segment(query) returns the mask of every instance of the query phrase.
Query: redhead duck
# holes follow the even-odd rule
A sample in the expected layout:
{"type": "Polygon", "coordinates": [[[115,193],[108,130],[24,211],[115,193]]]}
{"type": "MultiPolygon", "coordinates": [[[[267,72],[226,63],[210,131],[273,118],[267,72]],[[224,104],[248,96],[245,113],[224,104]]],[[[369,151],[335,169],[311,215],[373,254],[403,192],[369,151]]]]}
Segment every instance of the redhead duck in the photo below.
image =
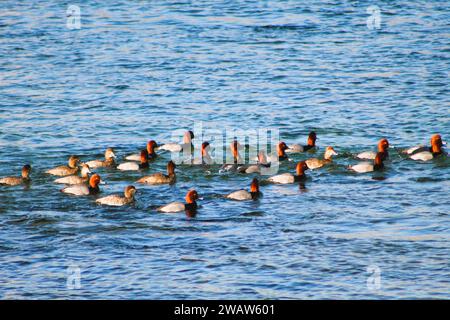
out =
{"type": "Polygon", "coordinates": [[[124,193],[124,197],[123,197],[119,195],[112,195],[97,199],[96,203],[104,205],[115,206],[121,206],[129,204],[134,202],[134,197],[136,190],[135,186],[130,185],[125,188],[124,193]]]}
{"type": "MultiPolygon", "coordinates": [[[[431,137],[431,147],[427,148],[417,148],[411,152],[409,153],[411,159],[415,160],[428,161],[433,159],[437,157],[442,154],[443,154],[443,152],[442,148],[443,144],[441,136],[438,134],[436,134],[431,137]]],[[[411,148],[406,151],[411,150],[413,149],[412,148],[411,148]]]]}
{"type": "Polygon", "coordinates": [[[290,145],[288,149],[286,149],[286,152],[289,153],[296,153],[305,152],[315,148],[316,145],[315,145],[317,138],[316,133],[313,131],[312,130],[309,134],[307,141],[307,145],[297,145],[299,144],[290,145]]]}
{"type": "Polygon", "coordinates": [[[195,212],[197,209],[197,205],[196,200],[200,199],[199,198],[198,193],[194,190],[190,190],[186,195],[185,199],[186,203],[177,202],[173,202],[164,206],[158,208],[157,211],[167,213],[173,213],[185,211],[195,212]]]}
{"type": "Polygon", "coordinates": [[[210,165],[214,164],[214,161],[209,153],[209,152],[211,148],[209,142],[206,141],[202,143],[201,150],[201,158],[199,158],[193,159],[193,164],[200,165],[198,164],[205,165],[210,165]]]}
{"type": "Polygon", "coordinates": [[[192,139],[195,137],[193,132],[191,131],[186,131],[183,137],[183,142],[182,144],[174,143],[168,143],[163,145],[159,147],[160,150],[164,150],[172,152],[180,152],[184,150],[188,150],[191,154],[194,147],[192,143],[192,139]]]}
{"type": "Polygon", "coordinates": [[[115,166],[115,160],[116,156],[112,148],[107,148],[105,152],[105,160],[94,160],[86,162],[87,165],[91,168],[107,167],[111,167],[115,166]]]}
{"type": "Polygon", "coordinates": [[[8,177],[0,178],[0,184],[5,185],[12,186],[16,186],[22,184],[28,183],[31,181],[29,177],[29,176],[31,172],[31,166],[27,164],[27,165],[22,166],[21,177],[8,177]]]}
{"type": "Polygon", "coordinates": [[[46,173],[53,175],[59,176],[63,176],[72,175],[77,173],[79,169],[78,167],[79,159],[77,156],[70,156],[70,157],[68,161],[68,166],[62,165],[64,166],[59,166],[52,169],[47,170],[46,173]]]}
{"type": "MultiPolygon", "coordinates": [[[[157,156],[157,155],[154,149],[158,147],[157,143],[153,140],[149,140],[151,141],[148,141],[147,146],[148,159],[150,160],[154,160],[157,156]]],[[[133,154],[126,157],[125,158],[126,160],[133,161],[137,161],[137,162],[141,161],[141,153],[137,153],[139,154],[133,154]]]]}
{"type": "Polygon", "coordinates": [[[281,161],[288,160],[288,158],[286,154],[286,150],[289,149],[285,142],[279,142],[278,146],[277,144],[277,148],[278,160],[281,161]]]}
{"type": "Polygon", "coordinates": [[[378,152],[373,162],[374,163],[364,162],[360,163],[356,165],[350,166],[347,168],[358,173],[365,173],[369,172],[378,171],[384,168],[383,159],[384,161],[385,156],[382,152],[378,152]]]}
{"type": "Polygon", "coordinates": [[[246,190],[240,190],[230,193],[225,197],[229,199],[242,201],[245,200],[255,200],[262,195],[261,194],[259,190],[259,182],[257,178],[253,178],[250,188],[250,193],[246,190]]]}
{"type": "Polygon", "coordinates": [[[61,178],[59,178],[54,181],[55,183],[71,185],[84,183],[88,181],[88,176],[91,172],[89,167],[86,163],[81,166],[81,173],[80,171],[81,176],[75,175],[66,176],[61,178]]]}
{"type": "Polygon", "coordinates": [[[239,152],[240,149],[242,148],[239,142],[236,139],[230,144],[230,148],[233,156],[233,164],[229,164],[227,163],[222,166],[220,170],[220,172],[231,171],[236,171],[238,168],[238,163],[242,163],[244,161],[243,160],[239,152]]]}
{"type": "MultiPolygon", "coordinates": [[[[386,160],[388,157],[388,152],[389,144],[388,139],[384,138],[379,141],[378,146],[378,152],[384,153],[383,154],[383,160],[386,160]]],[[[360,159],[373,160],[375,159],[377,152],[371,151],[367,151],[365,152],[359,153],[356,157],[360,159]]]]}
{"type": "Polygon", "coordinates": [[[95,174],[91,176],[89,180],[89,184],[80,184],[67,187],[62,189],[61,192],[78,196],[91,195],[92,195],[96,194],[100,192],[99,185],[101,183],[102,183],[100,176],[97,174],[95,174]]]}
{"type": "Polygon", "coordinates": [[[162,173],[157,173],[147,176],[145,176],[141,178],[136,182],[138,183],[153,184],[171,184],[175,182],[176,181],[175,168],[176,167],[174,162],[173,161],[169,161],[167,165],[167,175],[166,175],[162,173]]]}
{"type": "Polygon", "coordinates": [[[148,151],[146,150],[142,150],[140,156],[140,162],[139,164],[135,162],[126,162],[118,165],[117,169],[123,171],[134,171],[142,169],[146,169],[149,168],[148,157],[148,151]]]}
{"type": "Polygon", "coordinates": [[[258,153],[257,162],[256,164],[252,164],[239,166],[237,170],[241,173],[248,173],[246,174],[255,173],[261,173],[261,169],[264,168],[270,168],[271,164],[267,162],[267,158],[265,152],[263,151],[259,151],[258,153]]]}
{"type": "Polygon", "coordinates": [[[325,151],[324,154],[324,159],[312,158],[305,161],[309,169],[314,170],[312,169],[317,169],[323,167],[323,166],[332,162],[332,156],[334,155],[338,155],[338,153],[330,146],[328,146],[325,151]]]}
{"type": "Polygon", "coordinates": [[[296,169],[296,175],[289,173],[282,174],[271,177],[267,180],[274,183],[285,184],[290,184],[295,182],[299,182],[305,180],[306,178],[305,172],[308,168],[305,161],[302,161],[297,164],[296,169]]]}

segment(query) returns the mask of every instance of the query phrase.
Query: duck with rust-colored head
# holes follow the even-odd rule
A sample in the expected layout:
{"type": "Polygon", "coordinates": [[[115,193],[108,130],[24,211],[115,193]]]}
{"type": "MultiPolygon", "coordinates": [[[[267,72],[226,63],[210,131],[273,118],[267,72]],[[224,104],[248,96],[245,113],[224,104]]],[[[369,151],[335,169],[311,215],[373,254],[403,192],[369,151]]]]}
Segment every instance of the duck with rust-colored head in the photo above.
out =
{"type": "Polygon", "coordinates": [[[378,146],[377,145],[378,150],[377,152],[371,151],[367,151],[360,153],[356,156],[359,159],[374,160],[376,156],[377,153],[379,152],[383,153],[383,160],[387,159],[389,155],[388,154],[389,143],[387,139],[385,138],[384,138],[379,141],[378,146]]]}
{"type": "Polygon", "coordinates": [[[198,192],[194,190],[190,190],[186,195],[185,199],[186,203],[178,202],[173,202],[166,205],[162,206],[157,209],[158,212],[171,213],[175,213],[179,212],[188,211],[192,214],[193,212],[194,214],[197,209],[197,205],[196,200],[200,199],[199,198],[198,192]]]}
{"type": "Polygon", "coordinates": [[[262,194],[259,189],[259,182],[257,178],[253,178],[253,179],[250,186],[250,192],[246,190],[241,190],[235,191],[227,195],[226,198],[234,200],[242,201],[247,200],[255,200],[259,198],[262,194]]]}
{"type": "Polygon", "coordinates": [[[367,162],[363,162],[356,165],[350,166],[349,165],[348,169],[358,173],[365,173],[369,172],[378,171],[384,168],[384,166],[383,162],[385,158],[385,156],[383,152],[378,152],[373,162],[374,163],[367,162]]]}
{"type": "Polygon", "coordinates": [[[292,173],[287,173],[273,176],[268,179],[269,182],[281,184],[290,184],[292,183],[304,181],[306,177],[305,171],[309,169],[305,161],[302,161],[297,164],[296,169],[296,175],[290,174],[292,173]]]}
{"type": "Polygon", "coordinates": [[[290,145],[288,149],[286,149],[286,152],[289,153],[299,153],[308,151],[314,149],[316,146],[317,135],[316,135],[315,131],[311,131],[308,136],[307,143],[306,145],[300,145],[298,144],[290,145]]]}
{"type": "Polygon", "coordinates": [[[95,174],[91,176],[89,180],[89,184],[80,184],[67,187],[62,189],[61,192],[68,194],[79,196],[92,195],[98,194],[100,191],[99,184],[103,182],[98,174],[95,174]]]}
{"type": "Polygon", "coordinates": [[[195,137],[193,131],[186,131],[184,134],[183,139],[183,143],[180,144],[176,143],[168,143],[163,145],[158,148],[160,150],[164,150],[172,152],[176,152],[187,151],[188,153],[192,153],[194,149],[194,147],[192,143],[192,141],[195,137]]]}
{"type": "Polygon", "coordinates": [[[411,159],[416,160],[425,161],[429,161],[441,155],[445,154],[442,149],[444,144],[440,134],[435,134],[430,138],[431,147],[414,147],[407,150],[406,149],[406,153],[409,154],[411,159]]]}
{"type": "Polygon", "coordinates": [[[135,162],[126,162],[118,165],[117,169],[123,171],[136,171],[141,169],[145,169],[149,168],[148,150],[142,150],[140,154],[140,162],[139,164],[135,162]]]}
{"type": "MultiPolygon", "coordinates": [[[[155,150],[158,146],[156,142],[153,140],[151,140],[147,142],[147,147],[146,147],[148,155],[148,159],[149,161],[153,160],[157,158],[157,154],[155,150]]],[[[131,161],[135,161],[140,162],[142,158],[141,159],[141,154],[143,153],[136,153],[138,154],[133,154],[125,157],[125,159],[131,161]]]]}

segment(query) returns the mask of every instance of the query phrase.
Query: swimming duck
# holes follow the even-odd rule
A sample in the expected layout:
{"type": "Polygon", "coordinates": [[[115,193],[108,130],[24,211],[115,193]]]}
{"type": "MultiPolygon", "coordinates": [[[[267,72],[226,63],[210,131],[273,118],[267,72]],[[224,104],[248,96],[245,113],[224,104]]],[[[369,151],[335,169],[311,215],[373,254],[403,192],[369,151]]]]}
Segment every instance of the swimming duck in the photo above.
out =
{"type": "Polygon", "coordinates": [[[54,181],[55,183],[72,185],[77,184],[81,184],[88,181],[88,176],[91,172],[89,167],[86,163],[81,166],[81,173],[80,171],[81,176],[75,175],[66,176],[61,178],[59,178],[54,181]]]}
{"type": "Polygon", "coordinates": [[[250,188],[250,193],[246,190],[239,190],[231,193],[226,196],[226,198],[236,200],[242,201],[245,200],[256,200],[259,196],[260,198],[261,194],[259,190],[259,182],[257,178],[253,178],[250,188]]]}
{"type": "Polygon", "coordinates": [[[338,155],[338,153],[330,146],[328,146],[325,151],[324,154],[324,159],[312,158],[305,161],[309,169],[314,170],[312,169],[317,169],[323,167],[323,166],[332,162],[332,156],[334,155],[338,155]]]}
{"type": "Polygon", "coordinates": [[[59,166],[52,169],[47,170],[46,173],[53,175],[59,176],[63,176],[72,175],[77,173],[79,169],[78,167],[79,159],[77,156],[70,156],[69,160],[68,161],[68,166],[59,166]]]}
{"type": "MultiPolygon", "coordinates": [[[[389,143],[387,139],[385,138],[384,138],[380,140],[378,144],[378,152],[382,152],[383,154],[383,160],[386,160],[388,157],[388,153],[389,143]]],[[[371,151],[364,151],[366,152],[359,153],[356,157],[360,159],[374,160],[376,156],[377,152],[371,151]]]]}
{"type": "Polygon", "coordinates": [[[100,192],[99,185],[102,182],[100,176],[97,174],[95,174],[91,176],[89,180],[89,184],[80,184],[67,187],[62,189],[61,192],[65,193],[79,196],[88,195],[92,195],[96,194],[100,192]]]}
{"type": "Polygon", "coordinates": [[[307,142],[307,145],[300,145],[298,144],[290,145],[288,149],[286,149],[286,152],[289,153],[294,153],[305,152],[314,148],[315,148],[315,143],[317,139],[316,133],[313,131],[312,130],[309,134],[307,142]]]}
{"type": "Polygon", "coordinates": [[[105,152],[105,160],[94,160],[86,162],[86,163],[91,169],[93,168],[106,167],[111,167],[115,166],[115,160],[116,156],[112,148],[107,148],[105,152]]]}
{"type": "Polygon", "coordinates": [[[22,167],[21,176],[22,177],[8,177],[0,178],[0,184],[4,185],[15,186],[26,183],[28,183],[31,181],[29,177],[29,176],[31,172],[31,166],[27,164],[22,167]]]}
{"type": "Polygon", "coordinates": [[[443,154],[443,152],[442,148],[443,144],[441,136],[438,134],[436,134],[431,137],[431,147],[413,147],[416,149],[411,148],[407,150],[406,149],[406,153],[410,154],[410,158],[414,160],[428,161],[433,159],[442,154],[443,154]]]}
{"type": "Polygon", "coordinates": [[[138,183],[153,184],[171,184],[175,182],[176,181],[175,168],[176,167],[174,162],[173,161],[169,161],[167,165],[167,175],[166,175],[162,173],[157,173],[147,176],[145,176],[141,178],[136,182],[138,183]]]}
{"type": "Polygon", "coordinates": [[[350,166],[347,168],[358,173],[364,173],[376,171],[383,169],[384,167],[383,161],[385,156],[382,152],[378,152],[373,162],[374,163],[367,162],[363,162],[356,165],[350,166]]]}
{"type": "MultiPolygon", "coordinates": [[[[154,149],[158,147],[156,142],[154,140],[150,140],[149,142],[148,140],[147,147],[148,159],[150,160],[154,160],[157,156],[157,155],[154,149]]],[[[125,158],[126,160],[133,161],[137,161],[137,162],[141,161],[141,154],[139,153],[137,154],[133,154],[126,157],[125,158]]]]}
{"type": "Polygon", "coordinates": [[[259,150],[257,159],[258,159],[256,164],[251,164],[239,166],[237,169],[239,173],[246,173],[248,174],[253,173],[261,173],[261,169],[264,168],[270,168],[271,164],[267,162],[267,158],[265,153],[264,151],[260,151],[259,150]]]}
{"type": "Polygon", "coordinates": [[[135,162],[126,162],[118,165],[116,169],[123,171],[134,171],[142,169],[146,169],[149,168],[148,158],[148,154],[147,150],[142,150],[140,156],[140,162],[139,164],[135,162]]]}
{"type": "Polygon", "coordinates": [[[238,163],[242,163],[243,161],[241,156],[238,150],[242,148],[239,142],[235,139],[230,145],[230,147],[233,157],[233,162],[232,164],[228,163],[224,164],[220,169],[219,171],[221,172],[232,171],[236,171],[238,168],[238,163]]]}
{"type": "Polygon", "coordinates": [[[186,149],[187,150],[191,153],[194,147],[192,143],[192,139],[194,139],[194,133],[191,131],[186,131],[183,137],[183,142],[182,144],[174,143],[168,143],[163,145],[159,147],[160,150],[164,150],[172,152],[181,152],[181,151],[186,149]]]}
{"type": "Polygon", "coordinates": [[[214,164],[214,161],[209,153],[210,149],[210,145],[209,142],[206,141],[202,143],[201,150],[201,158],[197,158],[193,160],[193,164],[211,165],[214,164]]]}
{"type": "Polygon", "coordinates": [[[197,209],[197,205],[196,200],[200,199],[199,198],[198,193],[194,190],[190,190],[186,195],[185,199],[186,203],[177,202],[173,202],[164,206],[158,208],[157,211],[161,212],[170,213],[174,213],[178,212],[187,211],[195,212],[197,209]]]}
{"type": "Polygon", "coordinates": [[[277,145],[278,160],[281,161],[288,160],[288,158],[285,152],[286,152],[287,149],[289,149],[285,142],[279,142],[278,147],[277,145]]]}
{"type": "Polygon", "coordinates": [[[274,183],[285,184],[289,184],[302,181],[306,179],[306,175],[305,172],[308,168],[308,167],[305,161],[302,161],[297,164],[296,169],[296,175],[289,173],[282,174],[271,177],[267,180],[274,183]]]}
{"type": "Polygon", "coordinates": [[[115,206],[121,206],[126,205],[131,203],[135,201],[134,197],[136,190],[135,186],[130,185],[125,188],[124,193],[124,197],[123,197],[119,195],[112,195],[97,199],[96,203],[104,205],[115,206]]]}

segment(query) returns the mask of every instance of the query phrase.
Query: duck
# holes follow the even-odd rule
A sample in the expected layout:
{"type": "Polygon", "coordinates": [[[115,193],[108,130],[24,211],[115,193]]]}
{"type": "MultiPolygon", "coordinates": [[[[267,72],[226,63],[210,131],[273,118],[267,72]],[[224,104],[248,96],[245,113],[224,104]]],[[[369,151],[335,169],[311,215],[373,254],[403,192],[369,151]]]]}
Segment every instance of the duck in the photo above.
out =
{"type": "Polygon", "coordinates": [[[315,131],[311,131],[308,136],[307,143],[307,145],[300,145],[298,144],[290,145],[288,149],[286,149],[286,152],[289,153],[299,153],[308,151],[315,148],[316,147],[315,142],[316,144],[317,137],[315,131]]]}
{"type": "Polygon", "coordinates": [[[338,154],[334,149],[333,147],[329,146],[325,149],[324,155],[324,159],[312,158],[305,161],[308,167],[308,169],[312,170],[320,168],[327,164],[331,163],[332,161],[332,156],[338,155],[338,154]]]}
{"type": "Polygon", "coordinates": [[[62,165],[64,166],[59,166],[48,170],[45,172],[52,175],[61,176],[73,175],[77,173],[79,169],[78,167],[79,159],[77,156],[70,156],[68,162],[68,166],[62,165]]]}
{"type": "Polygon", "coordinates": [[[196,190],[191,190],[187,192],[185,199],[186,203],[177,202],[173,202],[169,204],[162,206],[158,208],[157,209],[158,212],[170,213],[174,213],[186,211],[194,212],[196,211],[198,206],[197,205],[196,200],[200,199],[198,194],[196,190]]]}
{"type": "Polygon", "coordinates": [[[0,185],[16,186],[22,184],[26,184],[30,182],[31,181],[30,176],[31,171],[31,167],[28,163],[22,167],[21,176],[22,177],[6,177],[0,178],[0,185]]]}
{"type": "Polygon", "coordinates": [[[235,191],[227,195],[226,198],[234,200],[242,201],[247,200],[256,200],[262,195],[260,191],[259,190],[259,182],[257,178],[253,178],[253,179],[250,186],[250,193],[246,190],[241,190],[235,191]]]}
{"type": "Polygon", "coordinates": [[[77,195],[75,196],[93,195],[98,194],[100,191],[99,184],[103,182],[98,174],[95,174],[90,177],[89,182],[88,184],[80,184],[67,187],[61,189],[61,192],[68,194],[77,195]]]}
{"type": "MultiPolygon", "coordinates": [[[[379,141],[378,146],[378,152],[382,152],[383,154],[383,160],[385,160],[388,158],[388,154],[389,142],[386,138],[383,138],[379,141]]],[[[371,151],[367,151],[360,153],[356,156],[358,159],[373,160],[375,159],[377,152],[371,151]]]]}
{"type": "Polygon", "coordinates": [[[237,170],[239,166],[238,164],[243,162],[243,160],[239,152],[240,149],[242,148],[239,142],[238,142],[235,138],[231,144],[230,143],[230,147],[232,154],[233,158],[233,162],[232,164],[228,163],[224,164],[220,169],[219,172],[235,171],[237,170]]]}
{"type": "Polygon", "coordinates": [[[347,168],[358,173],[365,173],[369,172],[378,171],[384,168],[384,166],[383,162],[385,158],[385,156],[383,152],[378,152],[373,162],[374,163],[367,162],[363,162],[356,165],[350,166],[347,168]]]}
{"type": "Polygon", "coordinates": [[[105,160],[94,160],[86,162],[87,165],[92,169],[92,168],[109,167],[114,167],[115,165],[115,160],[116,156],[113,149],[111,148],[107,148],[105,152],[105,160]]]}
{"type": "Polygon", "coordinates": [[[193,131],[186,131],[184,134],[183,138],[183,142],[182,144],[174,143],[168,143],[163,145],[158,148],[160,150],[164,150],[172,152],[180,152],[184,150],[188,150],[191,154],[194,147],[191,140],[195,138],[193,131]]]}
{"type": "Polygon", "coordinates": [[[277,148],[278,160],[280,161],[289,160],[289,159],[286,154],[286,150],[289,149],[285,142],[279,142],[278,146],[277,144],[277,148]]]}
{"type": "Polygon", "coordinates": [[[277,183],[282,184],[290,184],[296,182],[300,182],[306,179],[306,176],[305,171],[309,169],[305,161],[302,161],[297,164],[296,169],[296,175],[290,174],[292,173],[287,173],[273,176],[268,179],[269,182],[277,183]]]}
{"type": "Polygon", "coordinates": [[[69,185],[80,184],[87,182],[89,178],[88,176],[91,172],[89,166],[86,164],[82,164],[80,174],[82,176],[75,175],[71,175],[56,179],[54,182],[60,184],[65,184],[69,185]]]}
{"type": "MultiPolygon", "coordinates": [[[[148,159],[150,160],[154,160],[157,156],[155,149],[158,147],[157,143],[153,140],[151,140],[147,142],[147,147],[148,159]]],[[[133,161],[137,161],[137,162],[141,161],[141,153],[136,153],[138,154],[133,154],[125,157],[126,160],[133,161]]]]}
{"type": "Polygon", "coordinates": [[[147,176],[145,176],[141,178],[137,181],[137,183],[150,184],[170,184],[175,183],[176,179],[175,170],[175,164],[173,161],[169,161],[167,165],[167,175],[166,175],[162,173],[157,173],[147,176]]]}
{"type": "Polygon", "coordinates": [[[136,171],[141,169],[145,169],[149,168],[148,157],[148,151],[144,149],[144,150],[141,151],[140,156],[140,162],[139,164],[135,162],[128,162],[122,163],[117,166],[117,169],[123,171],[136,171]]]}
{"type": "Polygon", "coordinates": [[[124,195],[123,197],[119,195],[111,195],[104,197],[100,198],[95,201],[97,204],[113,206],[121,206],[129,204],[134,202],[135,200],[134,195],[135,197],[136,189],[133,185],[128,185],[124,190],[124,195]]]}
{"type": "Polygon", "coordinates": [[[443,145],[443,142],[440,134],[434,134],[431,138],[430,143],[431,141],[431,147],[413,147],[416,149],[411,148],[405,151],[407,152],[405,153],[409,154],[411,159],[413,160],[428,161],[433,159],[439,156],[444,153],[442,149],[443,145]]]}
{"type": "Polygon", "coordinates": [[[210,143],[206,141],[202,143],[201,148],[201,158],[193,159],[193,164],[210,165],[214,164],[214,161],[209,153],[210,149],[210,143]]]}
{"type": "Polygon", "coordinates": [[[270,168],[271,164],[267,161],[267,157],[264,151],[260,151],[258,152],[257,163],[255,164],[243,165],[238,167],[237,169],[239,173],[244,173],[248,174],[255,173],[261,173],[261,170],[265,168],[270,168]]]}

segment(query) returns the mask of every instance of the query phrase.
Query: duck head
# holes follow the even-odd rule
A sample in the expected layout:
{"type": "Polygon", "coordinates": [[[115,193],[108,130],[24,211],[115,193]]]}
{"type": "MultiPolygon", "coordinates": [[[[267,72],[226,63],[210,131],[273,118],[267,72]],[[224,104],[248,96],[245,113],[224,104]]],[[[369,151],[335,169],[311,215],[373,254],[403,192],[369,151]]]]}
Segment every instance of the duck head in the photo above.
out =
{"type": "Polygon", "coordinates": [[[307,142],[308,146],[310,146],[314,147],[317,139],[316,133],[313,131],[311,131],[308,136],[308,138],[307,142]]]}
{"type": "Polygon", "coordinates": [[[116,156],[113,149],[111,148],[107,148],[105,152],[105,159],[109,160],[110,159],[115,159],[116,157],[116,156]]]}
{"type": "Polygon", "coordinates": [[[150,155],[155,153],[155,148],[159,147],[158,146],[157,144],[154,140],[150,140],[149,142],[148,140],[147,147],[147,151],[149,155],[150,153],[150,155]]]}
{"type": "Polygon", "coordinates": [[[173,175],[175,174],[175,170],[176,166],[175,164],[172,160],[170,161],[169,161],[167,165],[167,169],[168,175],[173,175]]]}
{"type": "Polygon", "coordinates": [[[378,151],[381,152],[385,152],[387,151],[389,147],[389,143],[387,139],[385,138],[384,138],[380,140],[378,144],[378,151]]]}
{"type": "Polygon", "coordinates": [[[31,172],[31,166],[27,164],[23,166],[21,174],[23,179],[29,179],[29,176],[31,172]]]}
{"type": "Polygon", "coordinates": [[[442,153],[442,148],[443,144],[441,136],[442,135],[436,134],[431,137],[431,148],[433,153],[442,153]]]}
{"type": "Polygon", "coordinates": [[[136,192],[136,188],[132,185],[128,186],[127,186],[124,191],[124,194],[127,199],[133,199],[136,192]]]}
{"type": "Polygon", "coordinates": [[[80,160],[79,159],[77,156],[72,156],[74,155],[70,156],[69,160],[68,161],[68,166],[71,168],[76,168],[80,160]]]}
{"type": "Polygon", "coordinates": [[[305,161],[302,161],[298,163],[296,167],[296,172],[298,176],[303,176],[306,170],[308,170],[308,167],[305,161]]]}
{"type": "Polygon", "coordinates": [[[333,147],[329,146],[328,146],[325,151],[324,155],[324,159],[331,159],[332,156],[338,155],[338,154],[334,149],[333,147]]]}

